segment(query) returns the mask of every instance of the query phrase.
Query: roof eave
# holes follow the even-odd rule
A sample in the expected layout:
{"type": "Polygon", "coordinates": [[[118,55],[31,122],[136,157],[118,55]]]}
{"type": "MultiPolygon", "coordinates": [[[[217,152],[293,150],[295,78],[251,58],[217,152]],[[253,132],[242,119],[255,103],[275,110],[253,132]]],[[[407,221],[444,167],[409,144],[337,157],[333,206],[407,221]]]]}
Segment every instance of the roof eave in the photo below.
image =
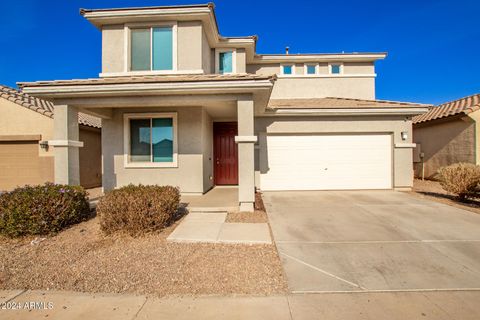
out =
{"type": "Polygon", "coordinates": [[[425,113],[428,109],[424,107],[384,107],[380,108],[323,108],[319,109],[305,108],[292,109],[286,108],[267,108],[265,115],[309,115],[332,116],[355,116],[370,115],[393,115],[412,116],[425,113]]]}

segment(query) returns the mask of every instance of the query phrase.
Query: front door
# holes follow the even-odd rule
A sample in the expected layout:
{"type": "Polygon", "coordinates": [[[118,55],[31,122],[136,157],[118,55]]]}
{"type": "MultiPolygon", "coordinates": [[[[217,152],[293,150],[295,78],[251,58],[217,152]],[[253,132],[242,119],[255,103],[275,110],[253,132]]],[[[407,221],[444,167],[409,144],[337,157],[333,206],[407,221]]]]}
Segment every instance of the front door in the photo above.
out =
{"type": "Polygon", "coordinates": [[[213,127],[214,129],[214,181],[216,185],[238,185],[238,150],[237,145],[235,142],[235,137],[237,134],[237,122],[215,122],[213,127]]]}

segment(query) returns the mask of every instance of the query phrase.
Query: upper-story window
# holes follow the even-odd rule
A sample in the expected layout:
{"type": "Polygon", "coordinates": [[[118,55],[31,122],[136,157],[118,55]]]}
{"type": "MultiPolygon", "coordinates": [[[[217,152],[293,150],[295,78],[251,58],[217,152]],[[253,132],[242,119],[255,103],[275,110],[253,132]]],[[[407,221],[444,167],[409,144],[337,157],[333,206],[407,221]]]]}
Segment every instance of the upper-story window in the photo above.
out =
{"type": "Polygon", "coordinates": [[[174,55],[173,30],[173,26],[155,26],[157,27],[141,28],[132,28],[130,32],[131,36],[130,47],[130,71],[140,71],[173,70],[174,63],[173,59],[174,55]]]}
{"type": "Polygon", "coordinates": [[[295,73],[295,65],[291,64],[285,64],[281,65],[281,74],[284,75],[294,75],[295,73]]]}
{"type": "Polygon", "coordinates": [[[331,75],[332,74],[341,74],[343,71],[343,65],[340,63],[333,63],[329,65],[331,75]]]}
{"type": "Polygon", "coordinates": [[[216,52],[215,62],[216,68],[216,73],[222,74],[226,74],[235,73],[236,71],[236,50],[234,49],[217,49],[216,52]]]}
{"type": "Polygon", "coordinates": [[[317,74],[317,65],[315,64],[305,64],[304,69],[305,75],[313,75],[317,74]]]}

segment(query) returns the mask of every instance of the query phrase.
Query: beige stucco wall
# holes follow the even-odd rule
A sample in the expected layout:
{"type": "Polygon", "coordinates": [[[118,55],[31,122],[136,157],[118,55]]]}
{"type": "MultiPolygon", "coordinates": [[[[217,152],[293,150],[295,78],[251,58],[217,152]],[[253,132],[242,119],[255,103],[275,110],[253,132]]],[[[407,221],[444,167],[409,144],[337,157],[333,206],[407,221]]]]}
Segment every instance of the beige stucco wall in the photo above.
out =
{"type": "Polygon", "coordinates": [[[480,166],[480,110],[478,110],[467,115],[471,118],[474,122],[475,120],[475,140],[474,138],[475,144],[474,152],[475,154],[475,163],[480,166]]]}
{"type": "Polygon", "coordinates": [[[276,81],[271,95],[271,99],[306,98],[340,97],[347,98],[370,99],[375,99],[375,78],[356,78],[338,77],[336,78],[280,78],[276,81]]]}
{"type": "Polygon", "coordinates": [[[204,165],[203,156],[205,151],[203,135],[203,123],[205,119],[202,115],[202,107],[175,107],[170,108],[135,108],[115,109],[112,119],[102,120],[103,187],[106,191],[133,183],[134,184],[154,184],[179,186],[182,193],[202,193],[206,191],[203,174],[204,165]],[[123,113],[136,113],[138,112],[177,112],[178,130],[178,167],[172,168],[124,168],[124,144],[123,113]]]}
{"type": "Polygon", "coordinates": [[[214,73],[214,54],[212,51],[208,42],[204,28],[202,28],[202,67],[205,74],[209,74],[214,73]]]}
{"type": "MultiPolygon", "coordinates": [[[[259,117],[255,119],[255,135],[260,136],[271,133],[366,133],[386,133],[392,135],[393,171],[393,188],[409,188],[413,185],[412,148],[396,148],[394,143],[411,143],[412,129],[411,120],[405,121],[403,117],[382,116],[368,117],[326,117],[313,116],[309,117],[259,117]],[[401,131],[406,131],[409,137],[407,141],[402,141],[401,136],[401,131]]],[[[261,143],[262,139],[260,139],[260,144],[255,151],[255,166],[256,186],[261,187],[260,174],[261,168],[267,168],[269,164],[263,163],[261,159],[266,159],[268,158],[260,153],[266,152],[266,146],[261,143]]]]}
{"type": "MultiPolygon", "coordinates": [[[[211,68],[210,62],[210,57],[203,58],[205,51],[210,50],[205,47],[203,39],[205,37],[201,21],[179,21],[177,25],[177,67],[178,71],[200,71],[204,68],[211,68]]],[[[125,32],[124,25],[108,25],[102,27],[102,73],[124,72],[125,66],[125,52],[125,32]]]]}
{"type": "MultiPolygon", "coordinates": [[[[444,166],[459,162],[476,163],[475,154],[475,121],[466,115],[462,117],[454,117],[447,119],[441,119],[436,121],[432,121],[414,126],[413,136],[414,142],[420,144],[419,151],[424,153],[424,170],[425,178],[434,178],[438,169],[444,166]]],[[[415,162],[415,175],[420,178],[422,174],[422,162],[415,162]]]]}
{"type": "Polygon", "coordinates": [[[124,25],[110,25],[108,26],[103,26],[102,31],[102,73],[117,72],[124,72],[124,25]]]}
{"type": "Polygon", "coordinates": [[[236,51],[236,73],[246,73],[246,52],[244,48],[238,48],[236,51]]]}
{"type": "MultiPolygon", "coordinates": [[[[374,64],[370,62],[360,63],[362,62],[347,62],[343,64],[344,68],[344,73],[339,76],[334,76],[328,77],[329,70],[328,63],[320,63],[318,68],[320,77],[304,77],[304,63],[295,63],[295,77],[285,77],[280,75],[275,83],[271,97],[272,99],[301,98],[312,98],[335,97],[366,99],[375,99],[375,89],[374,64]],[[364,75],[373,75],[371,76],[362,76],[364,75]]],[[[248,73],[261,74],[280,74],[280,63],[273,64],[248,64],[246,69],[248,73]]]]}
{"type": "Polygon", "coordinates": [[[192,21],[187,22],[179,21],[178,24],[177,49],[178,63],[178,70],[202,70],[202,42],[203,30],[201,21],[192,21]]]}
{"type": "MultiPolygon", "coordinates": [[[[53,119],[32,110],[28,109],[6,99],[0,98],[0,135],[41,135],[41,140],[48,140],[53,139],[53,119]]],[[[43,157],[54,157],[53,148],[51,147],[47,152],[38,146],[39,155],[43,157]]]]}
{"type": "Polygon", "coordinates": [[[213,123],[212,119],[208,113],[204,110],[202,110],[202,139],[203,173],[203,186],[204,192],[208,190],[213,187],[213,123]]]}
{"type": "MultiPolygon", "coordinates": [[[[41,139],[45,141],[54,140],[54,123],[53,119],[34,111],[18,105],[10,101],[0,98],[0,136],[5,135],[41,135],[41,139]]],[[[79,133],[79,140],[85,142],[85,148],[79,148],[80,166],[80,177],[81,185],[88,188],[101,185],[101,136],[100,129],[97,129],[84,126],[80,126],[79,133]]],[[[50,147],[46,150],[37,145],[39,160],[40,163],[35,165],[39,172],[38,176],[32,183],[54,182],[54,147],[50,147]]]]}

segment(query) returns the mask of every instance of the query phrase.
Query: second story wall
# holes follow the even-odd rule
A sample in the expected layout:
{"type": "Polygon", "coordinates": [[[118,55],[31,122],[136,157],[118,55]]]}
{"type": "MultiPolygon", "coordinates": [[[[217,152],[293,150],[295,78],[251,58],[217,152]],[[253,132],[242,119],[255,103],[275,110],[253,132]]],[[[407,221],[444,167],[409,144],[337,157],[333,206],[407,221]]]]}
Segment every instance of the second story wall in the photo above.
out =
{"type": "MultiPolygon", "coordinates": [[[[214,68],[212,50],[208,43],[203,26],[201,21],[177,21],[173,37],[175,50],[172,52],[177,55],[173,58],[174,67],[171,73],[212,73],[214,68]]],[[[128,34],[128,29],[123,25],[108,25],[102,27],[102,75],[115,74],[129,72],[130,46],[130,38],[128,34]]],[[[151,24],[156,25],[153,21],[151,24]]],[[[148,26],[147,22],[144,26],[148,26]]]]}
{"type": "Polygon", "coordinates": [[[294,98],[313,98],[334,97],[368,99],[375,99],[375,70],[373,62],[336,62],[332,63],[322,62],[315,63],[310,62],[306,63],[285,63],[251,64],[247,65],[247,72],[257,74],[277,74],[278,78],[273,89],[271,99],[294,98]],[[282,75],[282,65],[293,65],[292,74],[288,75],[282,75]],[[341,65],[341,74],[331,74],[331,64],[337,65],[341,65]],[[316,70],[314,75],[306,74],[306,65],[314,65],[316,70]]]}

